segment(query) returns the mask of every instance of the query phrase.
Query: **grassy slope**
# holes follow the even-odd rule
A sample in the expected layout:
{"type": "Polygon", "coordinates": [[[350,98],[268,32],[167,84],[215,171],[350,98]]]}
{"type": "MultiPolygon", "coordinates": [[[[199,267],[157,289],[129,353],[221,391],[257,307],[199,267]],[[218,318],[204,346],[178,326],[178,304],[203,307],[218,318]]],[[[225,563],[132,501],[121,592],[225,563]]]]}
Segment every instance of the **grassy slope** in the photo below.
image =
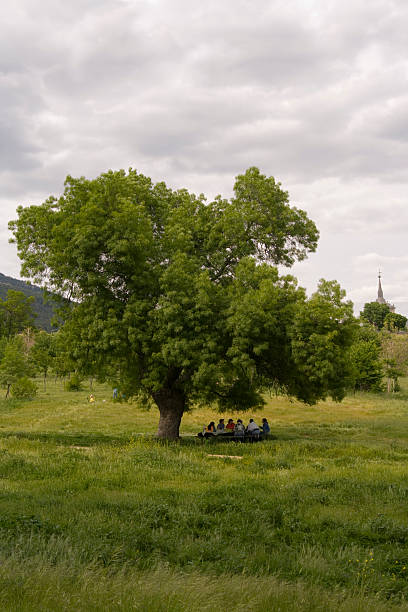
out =
{"type": "MultiPolygon", "coordinates": [[[[282,398],[272,398],[260,417],[266,415],[277,439],[251,445],[202,443],[187,436],[180,444],[162,444],[137,434],[156,431],[157,411],[146,412],[134,405],[111,403],[109,389],[96,387],[96,405],[86,403],[87,392],[63,393],[60,385],[51,384],[33,403],[0,402],[0,608],[7,610],[294,610],[371,610],[408,609],[408,479],[408,400],[383,396],[355,396],[338,405],[327,401],[311,408],[282,398]],[[242,455],[242,460],[212,458],[208,454],[242,455]]],[[[196,432],[215,415],[199,409],[183,418],[182,434],[196,432]]]]}

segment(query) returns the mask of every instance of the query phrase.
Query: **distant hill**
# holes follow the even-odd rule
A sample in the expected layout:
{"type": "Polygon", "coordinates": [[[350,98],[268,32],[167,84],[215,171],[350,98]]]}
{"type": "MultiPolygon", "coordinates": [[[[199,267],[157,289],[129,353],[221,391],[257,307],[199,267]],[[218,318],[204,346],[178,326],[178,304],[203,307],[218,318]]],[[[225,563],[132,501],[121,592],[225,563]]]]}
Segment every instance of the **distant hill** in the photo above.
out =
{"type": "Polygon", "coordinates": [[[13,278],[0,273],[0,298],[4,301],[7,297],[7,292],[9,289],[22,292],[27,296],[34,296],[35,300],[33,304],[33,309],[37,316],[35,319],[34,323],[36,327],[47,331],[51,331],[56,328],[52,326],[51,321],[54,315],[53,305],[49,301],[45,304],[43,290],[39,287],[13,278]]]}

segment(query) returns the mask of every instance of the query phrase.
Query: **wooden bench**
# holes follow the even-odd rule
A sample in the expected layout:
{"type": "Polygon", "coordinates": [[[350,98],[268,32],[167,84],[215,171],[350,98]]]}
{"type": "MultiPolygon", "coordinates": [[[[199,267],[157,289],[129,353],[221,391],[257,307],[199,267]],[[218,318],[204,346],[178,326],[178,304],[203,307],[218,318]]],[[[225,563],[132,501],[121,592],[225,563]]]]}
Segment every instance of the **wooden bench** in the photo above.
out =
{"type": "Polygon", "coordinates": [[[203,433],[201,432],[196,435],[201,439],[214,440],[228,442],[234,441],[235,442],[257,442],[266,439],[268,435],[262,432],[259,434],[250,434],[246,433],[242,436],[238,436],[233,433],[235,432],[227,433],[215,433],[207,432],[203,433]]]}

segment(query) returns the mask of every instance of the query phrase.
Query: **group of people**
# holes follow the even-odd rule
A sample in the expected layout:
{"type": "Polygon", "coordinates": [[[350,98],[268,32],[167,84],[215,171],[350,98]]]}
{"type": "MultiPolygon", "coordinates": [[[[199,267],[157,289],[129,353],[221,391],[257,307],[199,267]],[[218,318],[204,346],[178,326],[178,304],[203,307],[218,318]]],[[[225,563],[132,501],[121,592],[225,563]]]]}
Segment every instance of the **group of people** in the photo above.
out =
{"type": "Polygon", "coordinates": [[[266,435],[270,433],[270,427],[266,418],[263,418],[261,427],[259,427],[251,417],[248,424],[246,427],[241,419],[237,419],[236,424],[232,418],[229,418],[227,424],[225,424],[225,420],[221,418],[216,426],[212,420],[204,430],[202,435],[211,434],[213,435],[226,434],[234,435],[236,437],[243,437],[247,434],[252,436],[256,436],[262,434],[266,435]]]}

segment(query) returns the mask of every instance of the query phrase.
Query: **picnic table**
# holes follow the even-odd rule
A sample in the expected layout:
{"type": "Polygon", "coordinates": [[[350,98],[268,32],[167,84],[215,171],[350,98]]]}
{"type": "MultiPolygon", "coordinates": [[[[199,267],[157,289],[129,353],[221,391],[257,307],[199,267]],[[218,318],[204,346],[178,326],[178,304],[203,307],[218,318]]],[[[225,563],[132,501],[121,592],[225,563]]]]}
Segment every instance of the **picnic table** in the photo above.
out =
{"type": "Polygon", "coordinates": [[[197,434],[198,437],[204,439],[208,439],[226,442],[234,441],[237,442],[255,442],[263,440],[268,436],[261,431],[259,434],[255,433],[249,433],[247,432],[243,435],[236,435],[234,431],[221,431],[216,433],[208,432],[201,432],[197,434]]]}

